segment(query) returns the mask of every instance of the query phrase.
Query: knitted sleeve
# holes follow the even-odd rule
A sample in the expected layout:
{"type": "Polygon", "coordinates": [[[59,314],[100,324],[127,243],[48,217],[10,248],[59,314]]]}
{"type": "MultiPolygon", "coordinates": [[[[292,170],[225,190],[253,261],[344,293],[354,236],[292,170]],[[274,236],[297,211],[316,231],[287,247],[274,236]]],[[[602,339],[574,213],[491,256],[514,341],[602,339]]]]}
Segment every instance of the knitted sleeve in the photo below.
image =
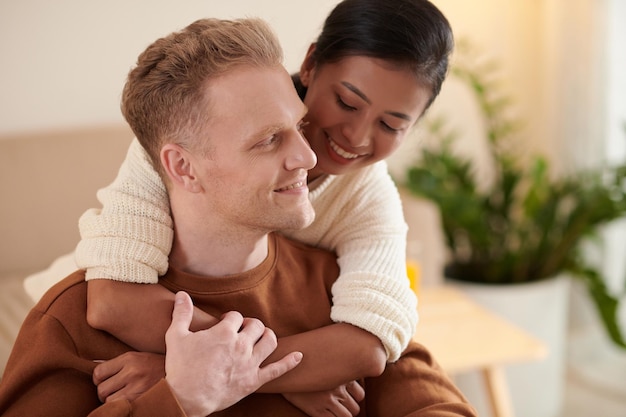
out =
{"type": "Polygon", "coordinates": [[[417,299],[410,287],[406,272],[406,234],[408,228],[404,220],[400,197],[396,187],[388,173],[386,163],[382,162],[353,173],[329,178],[312,191],[311,195],[316,211],[316,218],[313,224],[304,230],[292,232],[291,237],[307,243],[336,251],[341,274],[332,288],[333,298],[331,317],[334,322],[346,322],[366,330],[380,338],[386,350],[389,363],[397,360],[412,338],[418,321],[417,299]]]}
{"type": "Polygon", "coordinates": [[[167,192],[159,174],[154,170],[147,154],[135,138],[130,146],[126,157],[113,183],[97,192],[97,196],[102,205],[102,209],[90,209],[81,216],[79,223],[81,238],[75,252],[76,263],[79,268],[86,269],[86,279],[103,278],[136,283],[158,283],[158,277],[166,272],[168,267],[168,259],[173,239],[173,229],[167,192]]]}

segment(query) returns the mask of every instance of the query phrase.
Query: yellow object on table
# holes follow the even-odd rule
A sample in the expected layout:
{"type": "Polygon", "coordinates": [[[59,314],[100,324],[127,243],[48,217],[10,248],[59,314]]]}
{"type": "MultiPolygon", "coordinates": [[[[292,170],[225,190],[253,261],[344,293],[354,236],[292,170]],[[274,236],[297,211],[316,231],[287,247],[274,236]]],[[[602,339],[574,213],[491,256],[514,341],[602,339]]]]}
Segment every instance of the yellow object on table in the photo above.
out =
{"type": "Polygon", "coordinates": [[[513,413],[503,367],[508,364],[543,359],[547,354],[547,349],[541,341],[487,309],[479,305],[460,291],[450,286],[421,288],[418,307],[420,318],[414,340],[428,348],[434,357],[447,373],[453,374],[477,370],[483,375],[494,417],[512,417],[513,413]]]}
{"type": "Polygon", "coordinates": [[[409,280],[411,289],[417,294],[419,289],[420,279],[420,274],[421,272],[419,264],[415,261],[411,260],[407,260],[406,265],[407,272],[407,276],[409,280]]]}

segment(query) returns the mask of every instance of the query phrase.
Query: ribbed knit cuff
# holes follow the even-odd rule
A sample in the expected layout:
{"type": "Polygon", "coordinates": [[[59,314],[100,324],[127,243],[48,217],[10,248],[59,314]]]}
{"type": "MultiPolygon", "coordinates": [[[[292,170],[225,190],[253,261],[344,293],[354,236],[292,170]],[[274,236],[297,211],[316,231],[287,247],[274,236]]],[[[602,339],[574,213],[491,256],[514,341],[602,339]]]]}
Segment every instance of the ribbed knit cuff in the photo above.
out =
{"type": "Polygon", "coordinates": [[[95,238],[84,238],[79,243],[75,254],[77,266],[86,270],[86,280],[97,278],[104,278],[127,282],[142,283],[158,283],[158,277],[166,272],[168,267],[168,254],[161,249],[152,245],[136,240],[117,237],[99,237],[95,238]]]}
{"type": "Polygon", "coordinates": [[[142,216],[120,215],[103,215],[97,210],[93,209],[84,213],[79,222],[81,228],[82,238],[75,251],[75,260],[78,267],[86,270],[86,279],[103,278],[136,283],[158,283],[158,277],[166,272],[168,267],[168,259],[173,237],[173,229],[167,224],[163,224],[142,216]],[[110,230],[116,231],[120,235],[112,235],[110,230]]]}
{"type": "Polygon", "coordinates": [[[389,277],[363,272],[343,275],[336,281],[332,288],[333,298],[333,306],[331,312],[331,319],[335,322],[345,322],[363,329],[377,336],[381,341],[387,354],[388,362],[395,362],[407,346],[413,335],[418,321],[417,300],[413,292],[407,289],[409,284],[389,277]]]}

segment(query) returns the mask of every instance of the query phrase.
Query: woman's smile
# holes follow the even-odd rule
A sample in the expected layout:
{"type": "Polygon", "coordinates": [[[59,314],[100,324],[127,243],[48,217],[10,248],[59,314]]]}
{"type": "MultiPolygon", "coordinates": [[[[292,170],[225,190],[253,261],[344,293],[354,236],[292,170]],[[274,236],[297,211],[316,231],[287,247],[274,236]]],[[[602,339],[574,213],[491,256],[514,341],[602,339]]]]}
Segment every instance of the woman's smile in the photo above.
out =
{"type": "Polygon", "coordinates": [[[356,154],[348,151],[339,146],[332,138],[333,137],[328,136],[327,138],[331,149],[338,155],[344,159],[349,160],[351,160],[359,157],[364,155],[362,155],[356,154]]]}

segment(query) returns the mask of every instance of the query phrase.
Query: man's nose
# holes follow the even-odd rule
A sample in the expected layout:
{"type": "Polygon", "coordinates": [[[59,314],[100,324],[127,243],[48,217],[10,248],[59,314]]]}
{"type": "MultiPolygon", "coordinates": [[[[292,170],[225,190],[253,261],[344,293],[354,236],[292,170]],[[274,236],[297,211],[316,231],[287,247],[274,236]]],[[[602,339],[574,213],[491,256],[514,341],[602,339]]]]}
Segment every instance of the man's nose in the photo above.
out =
{"type": "Polygon", "coordinates": [[[297,133],[292,140],[292,145],[286,163],[287,170],[300,169],[310,170],[316,165],[317,161],[316,155],[311,148],[307,140],[299,133],[297,133]]]}

